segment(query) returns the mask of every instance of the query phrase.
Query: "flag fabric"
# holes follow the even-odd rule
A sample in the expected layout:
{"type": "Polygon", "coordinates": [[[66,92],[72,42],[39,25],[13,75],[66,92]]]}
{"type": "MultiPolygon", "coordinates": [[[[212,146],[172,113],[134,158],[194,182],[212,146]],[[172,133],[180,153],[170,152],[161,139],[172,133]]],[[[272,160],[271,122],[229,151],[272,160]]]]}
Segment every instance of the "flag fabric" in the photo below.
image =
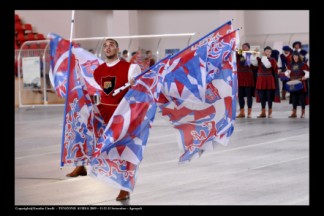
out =
{"type": "Polygon", "coordinates": [[[134,86],[128,91],[118,106],[111,118],[102,136],[98,141],[98,153],[90,163],[91,167],[90,175],[116,186],[127,191],[132,191],[134,188],[138,166],[142,160],[147,141],[149,134],[149,129],[151,128],[156,112],[157,105],[155,101],[159,97],[157,89],[157,85],[159,80],[158,73],[162,71],[168,59],[164,59],[157,63],[147,72],[141,75],[134,86]]]}
{"type": "Polygon", "coordinates": [[[179,159],[180,162],[188,161],[195,157],[200,156],[205,150],[212,149],[215,144],[227,144],[234,128],[236,106],[237,86],[236,63],[234,52],[235,51],[238,38],[236,30],[232,32],[208,41],[200,46],[194,48],[190,47],[179,55],[170,58],[169,65],[165,67],[163,74],[164,77],[161,98],[159,102],[159,106],[162,111],[162,115],[167,116],[177,130],[180,138],[180,142],[183,152],[179,159]]]}
{"type": "MultiPolygon", "coordinates": [[[[98,138],[103,134],[105,127],[104,122],[97,107],[93,105],[87,90],[87,86],[85,80],[82,75],[82,69],[78,59],[75,57],[75,49],[72,48],[70,63],[71,67],[70,73],[66,78],[66,94],[62,95],[66,98],[65,107],[63,131],[63,136],[61,158],[61,166],[67,164],[80,165],[84,165],[89,163],[93,156],[98,138]]],[[[65,58],[62,62],[68,62],[65,58]]],[[[59,64],[57,61],[53,63],[59,64]]],[[[58,91],[61,93],[64,91],[58,91]]]]}
{"type": "MultiPolygon", "coordinates": [[[[219,27],[181,51],[175,55],[170,57],[170,65],[166,67],[169,70],[165,70],[163,73],[164,84],[168,85],[167,88],[163,88],[165,92],[162,93],[170,96],[175,100],[177,97],[178,102],[182,100],[190,101],[195,102],[200,102],[204,101],[203,96],[204,98],[205,91],[211,92],[211,85],[209,85],[209,88],[206,88],[206,80],[207,76],[202,76],[202,72],[198,70],[203,63],[199,61],[199,55],[206,55],[202,49],[198,49],[201,47],[205,47],[206,50],[206,45],[213,44],[226,34],[232,31],[231,21],[228,22],[219,27]],[[174,89],[178,89],[178,91],[174,91],[174,89]],[[173,71],[172,73],[169,71],[173,71]]],[[[208,66],[212,68],[212,65],[208,66]]]]}
{"type": "MultiPolygon", "coordinates": [[[[66,96],[68,69],[68,58],[70,45],[69,41],[64,39],[60,36],[51,32],[48,36],[50,40],[50,56],[51,56],[49,77],[52,85],[55,89],[58,96],[65,98],[66,96]]],[[[73,54],[71,60],[70,73],[74,70],[75,66],[75,59],[77,59],[81,67],[80,71],[83,78],[87,87],[88,93],[92,96],[97,90],[98,92],[102,91],[101,87],[97,84],[93,77],[93,73],[96,68],[105,61],[97,57],[93,54],[82,48],[73,43],[73,54]]]]}
{"type": "Polygon", "coordinates": [[[64,118],[63,143],[61,160],[63,165],[67,164],[80,165],[90,165],[90,175],[127,191],[133,191],[135,184],[139,165],[142,160],[150,129],[154,120],[157,107],[159,106],[163,115],[168,117],[180,135],[183,153],[179,161],[188,161],[210,148],[216,143],[227,144],[229,138],[233,131],[235,116],[237,84],[234,52],[236,44],[236,31],[227,34],[231,29],[231,22],[228,22],[177,54],[171,57],[166,57],[137,77],[135,85],[130,88],[118,106],[107,125],[105,125],[98,109],[91,101],[90,95],[102,89],[95,82],[92,75],[93,71],[102,61],[89,54],[81,48],[73,46],[70,59],[70,71],[68,72],[69,43],[57,35],[51,35],[51,66],[53,83],[58,94],[66,99],[64,118]]]}
{"type": "Polygon", "coordinates": [[[86,57],[82,58],[82,48],[72,47],[70,62],[71,67],[69,75],[67,72],[68,59],[68,54],[64,54],[55,59],[55,54],[64,53],[68,53],[68,46],[67,41],[53,34],[51,40],[59,42],[57,46],[51,46],[51,52],[53,60],[51,66],[54,72],[55,88],[66,99],[61,161],[62,165],[90,165],[90,175],[127,191],[132,191],[135,184],[137,170],[138,166],[142,159],[149,133],[149,129],[154,119],[157,107],[155,102],[158,77],[156,74],[160,70],[156,67],[161,67],[165,64],[161,61],[155,65],[152,70],[142,75],[141,79],[126,94],[107,125],[105,125],[98,109],[91,101],[87,87],[92,80],[92,73],[88,75],[84,74],[91,69],[85,67],[91,67],[89,60],[85,61],[86,57]],[[57,82],[56,76],[60,76],[62,82],[57,82]],[[61,64],[64,62],[64,67],[56,64],[61,64]],[[90,79],[87,83],[86,78],[90,79]],[[64,68],[59,70],[56,68],[64,68]],[[65,46],[60,45],[64,43],[65,46]]]}

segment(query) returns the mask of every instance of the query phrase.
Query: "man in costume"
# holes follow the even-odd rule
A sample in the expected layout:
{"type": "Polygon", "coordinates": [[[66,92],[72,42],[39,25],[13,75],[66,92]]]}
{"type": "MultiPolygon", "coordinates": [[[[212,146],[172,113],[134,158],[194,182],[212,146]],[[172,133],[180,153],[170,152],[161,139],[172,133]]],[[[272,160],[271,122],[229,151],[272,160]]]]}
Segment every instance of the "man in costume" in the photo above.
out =
{"type": "MultiPolygon", "coordinates": [[[[131,64],[126,61],[121,61],[118,57],[119,46],[117,41],[113,39],[107,39],[103,45],[103,49],[106,56],[106,62],[102,64],[96,68],[93,74],[95,81],[100,85],[103,90],[101,94],[101,100],[99,105],[97,106],[104,120],[107,125],[111,117],[122,99],[127,92],[127,89],[114,96],[112,95],[115,89],[122,87],[125,83],[129,82],[132,86],[135,82],[133,78],[137,75],[141,73],[140,67],[136,64],[131,64]]],[[[87,175],[86,167],[82,166],[78,166],[70,173],[66,175],[69,177],[76,177],[80,175],[87,175]]],[[[125,200],[129,198],[129,192],[120,189],[120,192],[116,199],[118,201],[125,200]]]]}
{"type": "MultiPolygon", "coordinates": [[[[283,46],[282,48],[283,52],[284,53],[280,54],[281,64],[282,62],[282,67],[278,69],[281,69],[281,72],[285,72],[286,71],[288,66],[291,62],[292,56],[292,49],[288,46],[283,46]]],[[[286,89],[285,91],[284,87],[288,81],[284,80],[282,82],[282,92],[281,90],[282,98],[280,99],[285,100],[286,98],[286,89]]]]}
{"type": "Polygon", "coordinates": [[[127,61],[128,55],[128,51],[127,50],[123,50],[122,55],[120,59],[122,61],[127,61]]]}
{"type": "Polygon", "coordinates": [[[151,50],[147,50],[146,52],[146,56],[145,60],[148,61],[149,67],[153,66],[155,63],[155,59],[154,61],[153,55],[151,50]]]}
{"type": "Polygon", "coordinates": [[[301,56],[303,62],[306,63],[308,62],[309,58],[308,52],[305,50],[300,47],[302,47],[302,43],[299,41],[295,41],[292,46],[293,46],[293,51],[297,51],[301,56]]]}
{"type": "Polygon", "coordinates": [[[247,105],[248,107],[247,118],[251,118],[252,106],[253,101],[252,97],[253,93],[253,88],[255,84],[254,79],[253,71],[252,71],[250,59],[251,55],[251,53],[243,52],[245,51],[249,51],[250,49],[250,45],[249,43],[246,43],[242,44],[242,52],[238,51],[236,54],[237,63],[238,85],[239,89],[238,90],[238,96],[239,100],[240,112],[238,116],[235,118],[244,118],[245,114],[244,110],[245,102],[244,97],[247,97],[247,105]]]}
{"type": "Polygon", "coordinates": [[[272,118],[272,102],[280,102],[279,92],[278,77],[278,70],[277,63],[275,59],[270,57],[272,51],[271,47],[268,46],[264,48],[264,55],[260,58],[259,56],[255,59],[251,59],[251,63],[256,66],[257,64],[258,68],[256,87],[256,102],[261,102],[261,109],[262,107],[261,114],[257,118],[266,118],[266,109],[265,111],[266,102],[268,102],[268,118],[272,118]]]}
{"type": "Polygon", "coordinates": [[[306,81],[309,77],[309,69],[308,65],[304,62],[303,63],[301,56],[299,55],[301,54],[296,51],[295,50],[292,54],[292,60],[291,64],[288,65],[288,69],[286,70],[285,75],[291,79],[289,80],[298,80],[302,82],[303,89],[302,87],[302,89],[298,91],[294,91],[290,93],[290,103],[291,103],[293,107],[292,114],[288,117],[291,118],[296,118],[297,116],[296,111],[297,113],[297,106],[299,105],[302,107],[301,118],[305,118],[305,105],[309,105],[308,94],[307,96],[308,90],[308,86],[306,81]]]}

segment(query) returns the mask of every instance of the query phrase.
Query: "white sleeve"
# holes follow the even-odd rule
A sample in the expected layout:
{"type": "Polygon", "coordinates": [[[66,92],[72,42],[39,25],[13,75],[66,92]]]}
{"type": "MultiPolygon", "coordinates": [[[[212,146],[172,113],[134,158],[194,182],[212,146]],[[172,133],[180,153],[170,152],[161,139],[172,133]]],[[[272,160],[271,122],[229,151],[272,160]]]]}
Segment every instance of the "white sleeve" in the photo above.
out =
{"type": "Polygon", "coordinates": [[[255,55],[251,55],[250,57],[250,61],[252,65],[257,66],[258,66],[258,64],[257,57],[255,55]]]}
{"type": "Polygon", "coordinates": [[[278,68],[281,68],[282,66],[282,62],[280,56],[279,56],[277,64],[278,68]]]}
{"type": "Polygon", "coordinates": [[[270,62],[266,56],[262,56],[261,61],[266,68],[270,68],[271,67],[271,63],[270,62]]]}
{"type": "Polygon", "coordinates": [[[309,56],[308,52],[305,56],[306,62],[306,63],[309,67],[309,56]]]}
{"type": "Polygon", "coordinates": [[[140,69],[139,65],[135,64],[131,64],[128,71],[128,81],[129,81],[133,78],[141,73],[141,69],[140,69]]]}
{"type": "Polygon", "coordinates": [[[303,70],[305,73],[304,77],[307,79],[309,78],[309,71],[305,70],[303,70]]]}
{"type": "Polygon", "coordinates": [[[284,72],[286,77],[290,78],[290,72],[292,71],[289,70],[287,70],[284,72]]]}

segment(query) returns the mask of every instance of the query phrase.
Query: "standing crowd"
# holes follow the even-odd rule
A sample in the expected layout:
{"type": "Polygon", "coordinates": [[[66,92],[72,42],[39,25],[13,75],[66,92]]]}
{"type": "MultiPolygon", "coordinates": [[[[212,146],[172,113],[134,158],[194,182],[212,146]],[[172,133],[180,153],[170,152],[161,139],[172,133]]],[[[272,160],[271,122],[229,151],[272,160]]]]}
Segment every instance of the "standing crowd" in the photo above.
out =
{"type": "Polygon", "coordinates": [[[245,96],[247,99],[247,118],[252,118],[253,95],[256,99],[256,103],[261,103],[261,113],[256,117],[261,118],[272,118],[272,108],[273,102],[278,103],[282,100],[286,100],[286,95],[288,91],[290,93],[289,102],[292,106],[292,112],[289,118],[297,118],[297,106],[301,106],[301,118],[305,118],[305,106],[309,104],[309,84],[308,80],[309,76],[309,56],[307,51],[302,49],[302,45],[300,41],[297,41],[292,44],[293,49],[287,45],[282,47],[282,54],[268,46],[265,47],[262,53],[257,50],[251,51],[249,42],[242,44],[242,49],[236,51],[238,83],[238,98],[240,109],[240,111],[236,118],[245,118],[245,96]],[[280,97],[279,78],[282,82],[281,97],[280,97]],[[266,103],[268,109],[266,110],[266,103]]]}

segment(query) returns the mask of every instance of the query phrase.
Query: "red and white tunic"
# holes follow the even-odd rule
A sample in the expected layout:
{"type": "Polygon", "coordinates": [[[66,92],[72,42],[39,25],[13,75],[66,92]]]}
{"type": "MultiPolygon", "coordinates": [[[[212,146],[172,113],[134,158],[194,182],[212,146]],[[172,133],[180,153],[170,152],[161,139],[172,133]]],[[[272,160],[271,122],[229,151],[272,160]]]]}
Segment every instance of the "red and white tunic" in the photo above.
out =
{"type": "Polygon", "coordinates": [[[304,89],[304,93],[305,92],[307,91],[307,87],[306,80],[302,80],[300,79],[304,77],[307,79],[309,78],[309,68],[307,64],[303,62],[297,62],[299,63],[292,62],[291,64],[287,65],[288,69],[285,73],[285,74],[288,78],[289,76],[291,80],[300,80],[302,81],[304,89]]]}
{"type": "Polygon", "coordinates": [[[238,82],[238,86],[241,87],[253,87],[254,85],[254,78],[252,69],[251,65],[246,65],[246,53],[241,54],[243,55],[237,53],[236,55],[237,65],[238,82]]]}
{"type": "Polygon", "coordinates": [[[104,119],[105,123],[108,123],[109,120],[120,102],[124,96],[127,92],[127,89],[114,96],[112,95],[115,89],[122,87],[125,83],[129,82],[132,78],[141,73],[140,67],[136,64],[131,64],[125,61],[120,61],[118,58],[116,61],[108,63],[104,63],[99,66],[93,73],[95,81],[100,85],[103,90],[101,94],[101,104],[97,105],[99,110],[104,119]]]}
{"type": "Polygon", "coordinates": [[[278,73],[278,69],[277,64],[275,59],[270,57],[262,56],[262,58],[257,57],[257,61],[258,69],[257,76],[256,89],[261,90],[275,90],[276,88],[274,78],[274,73],[278,73]]]}

